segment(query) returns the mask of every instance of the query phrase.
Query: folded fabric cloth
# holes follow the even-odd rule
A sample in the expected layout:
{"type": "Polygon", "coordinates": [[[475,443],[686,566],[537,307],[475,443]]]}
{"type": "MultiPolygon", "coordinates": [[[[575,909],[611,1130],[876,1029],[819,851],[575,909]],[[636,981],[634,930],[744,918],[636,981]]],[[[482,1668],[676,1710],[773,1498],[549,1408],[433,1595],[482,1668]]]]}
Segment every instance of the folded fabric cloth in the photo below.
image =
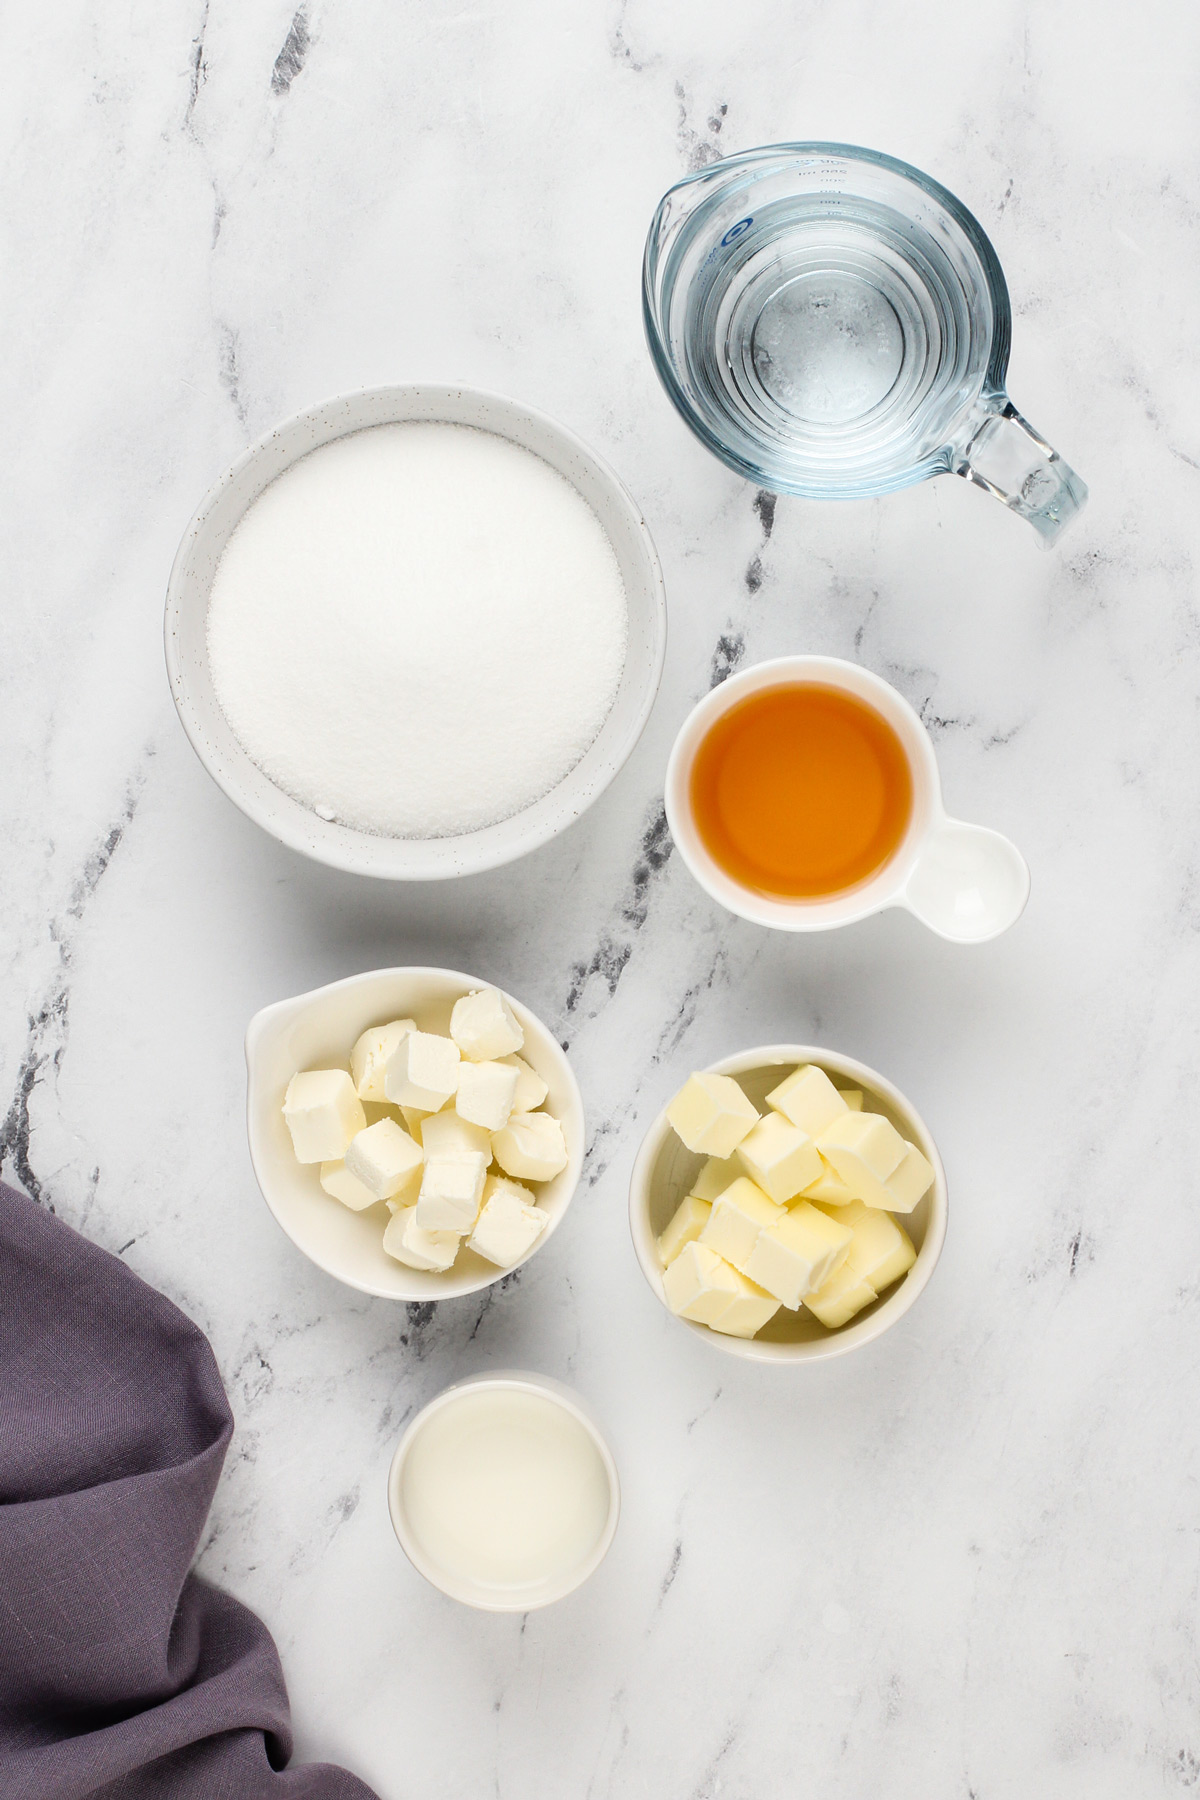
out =
{"type": "Polygon", "coordinates": [[[24,1197],[0,1185],[0,1792],[6,1800],[166,1800],[375,1800],[369,1789],[351,1773],[325,1764],[286,1769],[292,1746],[285,1684],[273,1640],[254,1613],[189,1572],[231,1436],[231,1414],[210,1347],[197,1327],[117,1260],[24,1197]]]}

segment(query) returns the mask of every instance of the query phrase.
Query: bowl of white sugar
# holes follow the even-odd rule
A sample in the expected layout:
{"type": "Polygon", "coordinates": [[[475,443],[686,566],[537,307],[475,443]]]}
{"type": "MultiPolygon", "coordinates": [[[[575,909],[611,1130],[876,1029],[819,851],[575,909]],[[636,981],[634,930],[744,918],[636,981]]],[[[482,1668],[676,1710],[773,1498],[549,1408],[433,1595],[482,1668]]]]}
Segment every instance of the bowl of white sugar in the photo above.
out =
{"type": "Polygon", "coordinates": [[[171,572],[164,625],[172,694],[190,742],[214,780],[245,814],[289,847],[332,866],[385,879],[438,879],[500,866],[547,841],[577,818],[608,785],[637,743],[657,691],[665,647],[665,598],[660,564],[640,510],[616,475],[567,428],[511,399],[466,388],[422,384],[373,389],[333,399],[292,418],[246,452],[213,487],[186,531],[171,572]]]}

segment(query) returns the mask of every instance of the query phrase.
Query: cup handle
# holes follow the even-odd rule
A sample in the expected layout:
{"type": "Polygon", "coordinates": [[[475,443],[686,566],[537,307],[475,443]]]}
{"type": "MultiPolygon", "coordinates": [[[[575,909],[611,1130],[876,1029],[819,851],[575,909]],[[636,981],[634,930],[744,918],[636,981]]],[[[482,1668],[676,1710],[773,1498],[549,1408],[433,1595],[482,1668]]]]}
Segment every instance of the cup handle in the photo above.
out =
{"type": "Polygon", "coordinates": [[[1032,524],[1047,549],[1087,503],[1087,485],[1017,411],[1004,392],[985,397],[981,409],[972,418],[967,439],[956,451],[953,472],[979,485],[1032,524]]]}
{"type": "Polygon", "coordinates": [[[958,943],[983,943],[1002,933],[1018,920],[1027,902],[1030,886],[1029,870],[1019,850],[998,832],[944,817],[931,830],[898,900],[937,935],[958,943]]]}

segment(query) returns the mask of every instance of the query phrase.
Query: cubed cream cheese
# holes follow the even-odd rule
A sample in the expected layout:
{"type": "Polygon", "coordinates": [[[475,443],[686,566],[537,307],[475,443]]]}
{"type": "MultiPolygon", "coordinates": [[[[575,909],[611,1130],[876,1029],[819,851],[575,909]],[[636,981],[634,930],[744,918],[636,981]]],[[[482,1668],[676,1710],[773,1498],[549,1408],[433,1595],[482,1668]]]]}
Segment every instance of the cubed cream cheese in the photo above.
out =
{"type": "Polygon", "coordinates": [[[848,1254],[853,1236],[852,1230],[810,1204],[802,1202],[785,1213],[784,1217],[760,1232],[744,1265],[744,1274],[793,1312],[807,1293],[820,1288],[848,1254]]]}
{"type": "Polygon", "coordinates": [[[421,1142],[427,1156],[469,1152],[481,1152],[490,1163],[491,1157],[491,1137],[487,1129],[461,1118],[455,1105],[426,1116],[421,1126],[421,1142]]]}
{"type": "Polygon", "coordinates": [[[739,1085],[729,1076],[700,1072],[692,1075],[667,1107],[665,1116],[688,1149],[707,1156],[729,1157],[758,1120],[759,1114],[739,1085]]]}
{"type": "Polygon", "coordinates": [[[847,1110],[818,1136],[818,1148],[854,1196],[869,1204],[891,1210],[892,1200],[884,1183],[897,1168],[905,1152],[905,1142],[892,1124],[881,1115],[847,1110]]]}
{"type": "Polygon", "coordinates": [[[664,1271],[663,1286],[668,1306],[677,1315],[700,1324],[713,1325],[739,1296],[741,1290],[737,1272],[717,1254],[696,1240],[685,1245],[664,1271]]]}
{"type": "Polygon", "coordinates": [[[486,1177],[487,1159],[476,1151],[426,1156],[416,1208],[416,1223],[424,1229],[434,1231],[448,1230],[461,1234],[471,1230],[478,1216],[486,1177]]]}
{"type": "Polygon", "coordinates": [[[435,1113],[455,1094],[459,1078],[460,1058],[458,1048],[450,1038],[413,1029],[402,1036],[387,1065],[385,1076],[386,1099],[392,1103],[435,1113]]]}
{"type": "Polygon", "coordinates": [[[512,1114],[506,1126],[492,1136],[492,1152],[503,1173],[521,1180],[547,1181],[566,1167],[568,1157],[561,1125],[558,1120],[542,1112],[512,1114]]]}
{"type": "Polygon", "coordinates": [[[415,1022],[409,1018],[373,1027],[362,1033],[353,1046],[350,1057],[351,1075],[360,1099],[383,1104],[387,1098],[384,1085],[386,1066],[403,1036],[409,1031],[416,1029],[415,1022]]]}
{"type": "Polygon", "coordinates": [[[422,1165],[423,1155],[421,1147],[392,1118],[383,1118],[357,1134],[347,1149],[345,1159],[346,1169],[381,1200],[396,1196],[415,1178],[422,1165]]]}
{"type": "Polygon", "coordinates": [[[735,1181],[743,1176],[745,1172],[735,1153],[727,1158],[710,1157],[705,1162],[691,1185],[690,1192],[697,1198],[711,1202],[735,1181]]]}
{"type": "Polygon", "coordinates": [[[523,1057],[514,1053],[500,1059],[504,1064],[517,1068],[518,1082],[513,1104],[513,1111],[533,1111],[542,1105],[548,1094],[548,1085],[523,1057]]]}
{"type": "Polygon", "coordinates": [[[322,1161],[319,1178],[322,1189],[351,1210],[360,1211],[378,1203],[378,1196],[346,1168],[344,1160],[322,1161]]]}
{"type": "Polygon", "coordinates": [[[387,1254],[415,1269],[442,1272],[450,1268],[456,1257],[460,1242],[459,1235],[451,1231],[433,1231],[422,1228],[416,1221],[416,1206],[406,1206],[394,1211],[383,1235],[383,1248],[387,1254]]]}
{"type": "Polygon", "coordinates": [[[366,1126],[366,1116],[350,1075],[346,1070],[334,1069],[297,1073],[292,1077],[285,1094],[283,1112],[297,1160],[304,1164],[341,1160],[354,1136],[366,1126]]]}
{"type": "Polygon", "coordinates": [[[803,1303],[828,1329],[837,1329],[877,1298],[874,1288],[851,1267],[847,1258],[820,1288],[812,1291],[804,1296],[803,1303]]]}
{"type": "Polygon", "coordinates": [[[739,1288],[731,1303],[712,1324],[713,1329],[723,1334],[747,1339],[753,1337],[779,1310],[780,1302],[755,1283],[734,1270],[739,1288]]]}
{"type": "Polygon", "coordinates": [[[711,1213],[711,1203],[692,1195],[685,1196],[657,1241],[660,1263],[664,1268],[672,1262],[686,1244],[698,1238],[711,1213]]]}
{"type": "Polygon", "coordinates": [[[467,1246],[500,1268],[510,1268],[530,1251],[548,1222],[547,1214],[537,1207],[529,1190],[517,1183],[503,1177],[489,1176],[485,1185],[482,1207],[467,1246]]]}
{"type": "Polygon", "coordinates": [[[474,992],[457,1000],[451,1014],[450,1033],[463,1058],[474,1062],[495,1060],[520,1050],[524,1042],[523,1030],[504,996],[497,989],[487,989],[474,992]]]}
{"type": "Polygon", "coordinates": [[[779,1112],[770,1112],[757,1122],[738,1146],[735,1155],[753,1181],[775,1202],[783,1203],[793,1198],[821,1173],[821,1158],[811,1137],[794,1125],[779,1112]]]}
{"type": "Polygon", "coordinates": [[[785,1216],[786,1209],[772,1201],[750,1178],[743,1176],[713,1202],[711,1213],[703,1228],[700,1240],[707,1249],[722,1257],[740,1270],[751,1254],[760,1231],[785,1216]]]}
{"type": "Polygon", "coordinates": [[[461,1064],[455,1102],[456,1111],[462,1119],[494,1133],[506,1125],[514,1108],[520,1073],[513,1067],[497,1060],[461,1064]]]}
{"type": "Polygon", "coordinates": [[[825,1072],[816,1065],[800,1065],[766,1096],[768,1104],[813,1140],[846,1109],[846,1102],[825,1072]]]}

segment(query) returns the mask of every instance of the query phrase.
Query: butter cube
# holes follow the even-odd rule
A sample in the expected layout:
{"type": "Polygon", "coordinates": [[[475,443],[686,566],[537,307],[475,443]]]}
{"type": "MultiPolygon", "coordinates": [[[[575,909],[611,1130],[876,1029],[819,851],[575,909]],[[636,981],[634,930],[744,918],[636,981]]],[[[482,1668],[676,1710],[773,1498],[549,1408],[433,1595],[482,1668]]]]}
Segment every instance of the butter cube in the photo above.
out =
{"type": "Polygon", "coordinates": [[[749,1339],[779,1311],[779,1300],[735,1270],[738,1290],[732,1302],[712,1324],[712,1329],[724,1334],[749,1339]]]}
{"type": "Polygon", "coordinates": [[[458,1252],[460,1237],[452,1231],[433,1231],[422,1228],[417,1222],[415,1205],[395,1210],[385,1230],[382,1242],[385,1253],[415,1269],[441,1272],[450,1268],[458,1252]]]}
{"type": "Polygon", "coordinates": [[[807,1292],[820,1288],[848,1255],[854,1232],[817,1208],[803,1202],[787,1211],[782,1219],[761,1231],[743,1268],[748,1278],[794,1312],[807,1292]]]}
{"type": "Polygon", "coordinates": [[[846,1259],[849,1266],[873,1287],[876,1293],[881,1293],[910,1269],[916,1261],[916,1251],[906,1232],[888,1213],[856,1201],[832,1215],[836,1222],[850,1226],[853,1235],[846,1259]]]}
{"type": "Polygon", "coordinates": [[[698,1238],[711,1213],[711,1204],[693,1194],[684,1198],[661,1235],[657,1238],[657,1248],[661,1264],[664,1268],[672,1262],[686,1244],[698,1238]]]}
{"type": "Polygon", "coordinates": [[[345,1070],[334,1069],[297,1073],[292,1077],[285,1094],[283,1111],[297,1160],[305,1164],[342,1159],[352,1138],[366,1126],[365,1113],[350,1076],[345,1070]]]}
{"type": "Polygon", "coordinates": [[[505,1174],[519,1179],[541,1181],[549,1180],[566,1166],[568,1157],[561,1125],[558,1120],[542,1112],[512,1114],[506,1126],[492,1136],[492,1149],[495,1159],[505,1174]]]}
{"type": "Polygon", "coordinates": [[[726,1158],[709,1157],[704,1164],[693,1182],[690,1191],[696,1198],[711,1202],[745,1173],[735,1154],[726,1158]]]}
{"type": "Polygon", "coordinates": [[[903,1156],[896,1168],[883,1184],[889,1197],[886,1211],[910,1213],[927,1191],[935,1177],[933,1167],[916,1146],[906,1142],[903,1156]]]}
{"type": "Polygon", "coordinates": [[[528,1253],[546,1226],[548,1215],[535,1205],[530,1191],[519,1184],[501,1177],[489,1176],[485,1185],[482,1208],[467,1246],[502,1269],[510,1267],[528,1253]]]}
{"type": "Polygon", "coordinates": [[[325,1192],[352,1210],[359,1211],[377,1203],[379,1197],[354,1175],[347,1170],[343,1160],[323,1161],[320,1168],[320,1185],[325,1192]]]}
{"type": "Polygon", "coordinates": [[[384,1085],[386,1065],[404,1035],[417,1027],[412,1019],[404,1019],[367,1029],[355,1042],[350,1055],[351,1075],[360,1098],[372,1102],[383,1103],[387,1098],[384,1085]]]}
{"type": "Polygon", "coordinates": [[[345,1159],[346,1169],[381,1200],[397,1195],[420,1170],[423,1158],[422,1148],[392,1119],[383,1118],[357,1134],[347,1149],[345,1159]]]}
{"type": "Polygon", "coordinates": [[[423,1121],[432,1116],[427,1110],[401,1105],[399,1109],[406,1128],[416,1143],[422,1143],[421,1128],[423,1121]]]}
{"type": "Polygon", "coordinates": [[[449,1038],[412,1029],[402,1036],[387,1065],[385,1076],[386,1099],[398,1105],[412,1107],[435,1113],[455,1094],[460,1072],[460,1056],[456,1044],[449,1038]]]}
{"type": "Polygon", "coordinates": [[[884,1184],[900,1163],[905,1151],[905,1141],[886,1118],[869,1112],[855,1113],[847,1110],[818,1136],[818,1149],[855,1196],[868,1204],[891,1210],[892,1201],[884,1184]]]}
{"type": "Polygon", "coordinates": [[[735,1155],[754,1182],[778,1204],[790,1200],[821,1173],[821,1158],[812,1139],[778,1112],[770,1112],[756,1124],[738,1146],[735,1155]]]}
{"type": "Polygon", "coordinates": [[[786,1209],[778,1205],[751,1180],[744,1175],[716,1199],[699,1241],[706,1247],[740,1270],[750,1256],[760,1231],[776,1222],[785,1215],[786,1209]]]}
{"type": "Polygon", "coordinates": [[[487,1129],[461,1118],[456,1105],[426,1116],[421,1126],[421,1144],[427,1156],[473,1152],[482,1153],[487,1161],[491,1161],[491,1137],[487,1129]]]}
{"type": "Polygon", "coordinates": [[[766,1096],[768,1104],[811,1138],[815,1138],[846,1109],[846,1102],[825,1072],[816,1065],[801,1065],[766,1096]]]}
{"type": "Polygon", "coordinates": [[[416,1208],[416,1223],[425,1230],[465,1233],[473,1227],[479,1214],[488,1161],[482,1153],[466,1152],[426,1157],[416,1208]]]}
{"type": "Polygon", "coordinates": [[[524,1042],[523,1030],[504,997],[494,988],[474,992],[457,1000],[451,1014],[450,1034],[464,1059],[477,1062],[495,1060],[521,1049],[524,1042]]]}
{"type": "Polygon", "coordinates": [[[695,1072],[666,1108],[667,1119],[688,1149],[701,1154],[719,1157],[730,1156],[756,1122],[759,1115],[738,1084],[730,1076],[695,1072]]]}
{"type": "Polygon", "coordinates": [[[847,1258],[820,1288],[804,1295],[803,1304],[829,1329],[837,1329],[878,1297],[874,1288],[851,1267],[847,1258]]]}
{"type": "Polygon", "coordinates": [[[548,1085],[524,1058],[514,1053],[500,1059],[502,1063],[517,1068],[518,1082],[512,1110],[521,1111],[533,1111],[542,1105],[548,1094],[548,1085]]]}
{"type": "Polygon", "coordinates": [[[817,1180],[809,1184],[802,1192],[803,1199],[818,1201],[827,1205],[847,1205],[854,1202],[855,1195],[822,1155],[821,1160],[821,1173],[817,1180]]]}
{"type": "Polygon", "coordinates": [[[842,1100],[849,1109],[861,1112],[864,1106],[864,1095],[861,1089],[844,1089],[840,1090],[842,1100]]]}
{"type": "Polygon", "coordinates": [[[455,1103],[456,1110],[460,1118],[492,1132],[498,1131],[506,1125],[514,1107],[519,1078],[517,1070],[497,1060],[461,1064],[455,1103]]]}
{"type": "Polygon", "coordinates": [[[741,1291],[737,1273],[719,1255],[694,1240],[685,1246],[663,1273],[663,1286],[669,1309],[679,1316],[700,1324],[713,1325],[739,1296],[741,1291]]]}

